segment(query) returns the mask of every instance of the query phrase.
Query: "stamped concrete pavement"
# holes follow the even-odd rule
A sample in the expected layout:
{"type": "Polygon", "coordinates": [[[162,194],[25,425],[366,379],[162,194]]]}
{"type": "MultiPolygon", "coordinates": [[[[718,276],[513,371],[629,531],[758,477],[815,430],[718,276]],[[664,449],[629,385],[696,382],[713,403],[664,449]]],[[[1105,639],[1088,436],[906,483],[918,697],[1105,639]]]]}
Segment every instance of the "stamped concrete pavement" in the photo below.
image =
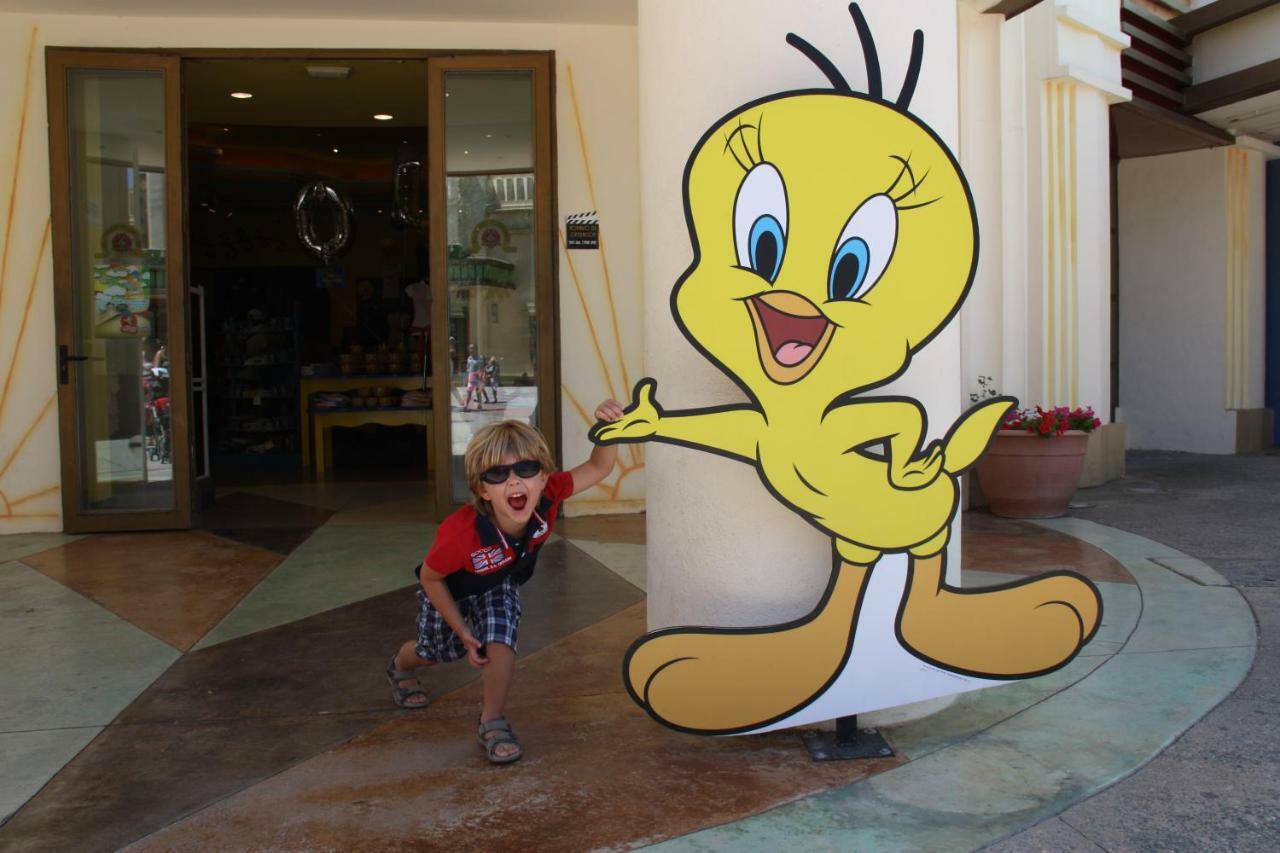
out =
{"type": "Polygon", "coordinates": [[[1090,506],[1073,510],[1071,515],[1148,537],[1201,559],[1227,578],[1247,600],[1258,622],[1259,640],[1253,668],[1238,689],[1165,751],[1127,779],[1054,817],[989,848],[1004,853],[1027,851],[1069,851],[1190,850],[1273,851],[1280,847],[1280,654],[1280,453],[1235,457],[1159,452],[1130,452],[1126,478],[1076,494],[1076,501],[1090,506]]]}

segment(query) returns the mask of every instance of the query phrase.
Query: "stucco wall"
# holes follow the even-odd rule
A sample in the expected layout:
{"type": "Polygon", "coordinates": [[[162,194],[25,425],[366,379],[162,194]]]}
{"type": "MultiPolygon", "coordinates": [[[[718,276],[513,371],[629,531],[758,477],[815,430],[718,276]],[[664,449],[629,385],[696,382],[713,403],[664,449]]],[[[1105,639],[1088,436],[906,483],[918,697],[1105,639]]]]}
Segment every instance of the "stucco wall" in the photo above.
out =
{"type": "Polygon", "coordinates": [[[1280,36],[1280,7],[1271,7],[1236,20],[1198,35],[1193,42],[1192,51],[1194,60],[1191,71],[1193,83],[1199,83],[1276,59],[1280,36]]]}
{"type": "MultiPolygon", "coordinates": [[[[233,19],[143,18],[0,14],[0,234],[4,263],[0,300],[0,471],[0,533],[60,529],[59,453],[56,423],[52,267],[46,235],[50,212],[44,50],[45,46],[530,49],[555,51],[559,206],[561,215],[596,209],[601,215],[602,252],[573,252],[572,269],[560,249],[564,461],[573,465],[588,453],[587,424],[573,400],[589,413],[606,395],[626,396],[623,377],[635,378],[642,370],[638,187],[636,29],[626,26],[260,19],[247,23],[233,19]],[[596,348],[588,330],[588,313],[600,343],[596,348]],[[606,289],[606,261],[613,306],[606,289]]],[[[637,509],[644,497],[642,457],[624,454],[628,471],[578,498],[581,510],[637,509]]]]}
{"type": "Polygon", "coordinates": [[[1128,425],[1130,447],[1214,453],[1234,453],[1236,437],[1235,416],[1226,397],[1228,351],[1238,352],[1243,388],[1237,409],[1262,406],[1263,334],[1263,230],[1262,159],[1260,153],[1220,148],[1122,161],[1119,174],[1120,311],[1120,419],[1128,425]],[[1230,241],[1245,253],[1244,323],[1233,332],[1227,320],[1230,241]],[[1234,233],[1228,218],[1228,160],[1234,150],[1247,169],[1239,179],[1248,192],[1242,206],[1246,220],[1234,233]]]}
{"type": "MultiPolygon", "coordinates": [[[[994,388],[1011,392],[1002,369],[1006,345],[1002,320],[1005,227],[1002,170],[1006,168],[1002,151],[1001,78],[1001,40],[1002,16],[983,13],[966,4],[958,4],[958,26],[960,139],[957,153],[973,194],[979,222],[980,250],[973,285],[958,318],[962,339],[962,404],[969,405],[968,393],[979,391],[977,376],[991,376],[994,388]]],[[[1007,227],[1015,230],[1018,223],[1008,222],[1007,227]]],[[[1017,344],[1009,341],[1010,350],[1017,344]]]]}

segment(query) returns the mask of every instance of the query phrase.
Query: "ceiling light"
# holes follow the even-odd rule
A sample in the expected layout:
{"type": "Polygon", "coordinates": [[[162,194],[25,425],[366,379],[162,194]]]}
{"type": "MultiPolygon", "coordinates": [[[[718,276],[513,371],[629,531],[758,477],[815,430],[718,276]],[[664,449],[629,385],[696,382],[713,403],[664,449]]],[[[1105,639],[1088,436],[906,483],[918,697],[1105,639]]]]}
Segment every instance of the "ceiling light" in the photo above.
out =
{"type": "Polygon", "coordinates": [[[391,114],[383,113],[379,113],[372,116],[376,120],[383,121],[387,121],[392,119],[395,117],[391,114]]]}
{"type": "Polygon", "coordinates": [[[335,148],[332,149],[333,153],[339,153],[339,149],[335,147],[335,148]]]}
{"type": "Polygon", "coordinates": [[[464,155],[469,155],[469,150],[464,150],[464,155]]]}
{"type": "Polygon", "coordinates": [[[232,98],[241,99],[250,99],[253,97],[252,93],[244,92],[233,92],[229,94],[232,98]]]}

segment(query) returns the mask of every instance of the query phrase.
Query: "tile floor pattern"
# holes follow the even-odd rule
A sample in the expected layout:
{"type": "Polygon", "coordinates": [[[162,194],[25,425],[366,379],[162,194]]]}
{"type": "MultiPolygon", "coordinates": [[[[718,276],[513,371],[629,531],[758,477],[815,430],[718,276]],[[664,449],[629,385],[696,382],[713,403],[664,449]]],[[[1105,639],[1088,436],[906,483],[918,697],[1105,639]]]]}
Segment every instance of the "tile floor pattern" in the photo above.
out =
{"type": "Polygon", "coordinates": [[[1160,544],[1078,520],[1032,525],[967,514],[963,546],[966,586],[1003,582],[1011,575],[1070,566],[1098,581],[1106,604],[1103,628],[1070,666],[1040,679],[966,694],[937,715],[889,729],[895,759],[812,765],[794,732],[718,740],[678,735],[653,724],[626,698],[617,669],[626,646],[643,630],[644,517],[566,519],[526,590],[520,668],[509,711],[529,754],[512,767],[490,768],[474,743],[472,719],[480,692],[473,670],[461,664],[433,669],[425,680],[434,705],[421,713],[391,708],[381,662],[411,632],[414,607],[410,571],[431,536],[421,485],[338,483],[239,489],[222,494],[203,531],[89,537],[0,537],[0,642],[8,653],[0,664],[0,744],[5,770],[0,779],[0,850],[352,849],[589,849],[656,844],[674,850],[927,847],[977,847],[1052,814],[1146,761],[1234,687],[1249,666],[1256,640],[1247,606],[1212,569],[1160,544]]]}

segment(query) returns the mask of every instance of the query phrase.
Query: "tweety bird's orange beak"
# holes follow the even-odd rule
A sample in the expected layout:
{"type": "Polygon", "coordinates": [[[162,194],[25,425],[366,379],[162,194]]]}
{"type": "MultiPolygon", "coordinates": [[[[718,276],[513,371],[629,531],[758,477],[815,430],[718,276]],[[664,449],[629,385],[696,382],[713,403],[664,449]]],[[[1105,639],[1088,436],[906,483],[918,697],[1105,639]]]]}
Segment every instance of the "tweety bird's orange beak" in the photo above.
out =
{"type": "Polygon", "coordinates": [[[778,384],[790,384],[800,380],[812,370],[825,353],[836,328],[813,303],[799,294],[787,291],[769,291],[750,297],[745,301],[753,322],[762,367],[768,377],[778,384]]]}

